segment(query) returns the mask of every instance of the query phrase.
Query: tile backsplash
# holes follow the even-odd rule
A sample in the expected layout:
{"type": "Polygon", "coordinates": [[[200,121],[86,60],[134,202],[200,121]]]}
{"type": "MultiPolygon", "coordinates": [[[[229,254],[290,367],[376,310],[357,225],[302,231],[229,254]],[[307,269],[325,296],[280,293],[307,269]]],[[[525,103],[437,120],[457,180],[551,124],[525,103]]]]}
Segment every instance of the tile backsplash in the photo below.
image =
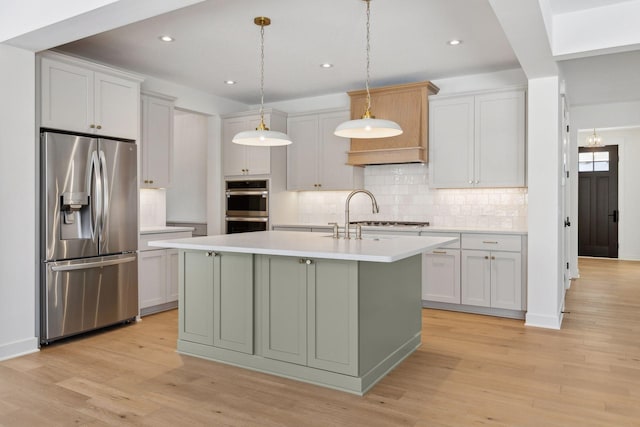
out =
{"type": "Polygon", "coordinates": [[[165,226],[166,224],[166,190],[162,189],[140,189],[140,228],[148,227],[165,226]]]}
{"type": "MultiPolygon", "coordinates": [[[[353,197],[350,209],[350,220],[429,221],[432,226],[494,228],[509,230],[526,229],[527,223],[527,188],[457,189],[430,189],[428,183],[428,165],[420,164],[389,165],[369,166],[365,168],[365,188],[374,194],[379,205],[380,213],[376,215],[372,214],[370,199],[365,195],[359,194],[353,197]]],[[[345,200],[349,192],[321,192],[301,192],[298,197],[298,221],[302,223],[323,224],[329,222],[344,223],[345,200]]]]}

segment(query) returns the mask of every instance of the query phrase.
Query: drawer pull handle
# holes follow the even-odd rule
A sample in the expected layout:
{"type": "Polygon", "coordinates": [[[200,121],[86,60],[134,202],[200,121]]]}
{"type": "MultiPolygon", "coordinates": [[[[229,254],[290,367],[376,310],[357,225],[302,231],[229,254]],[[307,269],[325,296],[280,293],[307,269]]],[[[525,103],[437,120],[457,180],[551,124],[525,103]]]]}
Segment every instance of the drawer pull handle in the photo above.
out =
{"type": "Polygon", "coordinates": [[[489,258],[489,256],[484,256],[484,259],[488,260],[489,258]]]}
{"type": "Polygon", "coordinates": [[[448,252],[444,251],[438,250],[433,250],[432,253],[435,254],[445,254],[448,252]]]}
{"type": "Polygon", "coordinates": [[[496,241],[483,241],[484,244],[498,244],[498,242],[496,241]]]}

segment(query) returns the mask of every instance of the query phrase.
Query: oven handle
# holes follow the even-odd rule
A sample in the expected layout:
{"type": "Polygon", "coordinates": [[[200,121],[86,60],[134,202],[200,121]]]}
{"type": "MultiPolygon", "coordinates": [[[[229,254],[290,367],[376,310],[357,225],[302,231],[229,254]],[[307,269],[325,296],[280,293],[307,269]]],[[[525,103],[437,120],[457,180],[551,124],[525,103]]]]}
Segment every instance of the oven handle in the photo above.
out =
{"type": "Polygon", "coordinates": [[[249,222],[268,222],[268,217],[226,217],[225,220],[228,221],[249,222]]]}
{"type": "Polygon", "coordinates": [[[252,196],[257,195],[264,196],[264,197],[268,196],[268,191],[264,191],[260,190],[252,191],[246,190],[248,191],[231,191],[227,190],[226,192],[226,196],[228,197],[233,196],[252,196]]]}

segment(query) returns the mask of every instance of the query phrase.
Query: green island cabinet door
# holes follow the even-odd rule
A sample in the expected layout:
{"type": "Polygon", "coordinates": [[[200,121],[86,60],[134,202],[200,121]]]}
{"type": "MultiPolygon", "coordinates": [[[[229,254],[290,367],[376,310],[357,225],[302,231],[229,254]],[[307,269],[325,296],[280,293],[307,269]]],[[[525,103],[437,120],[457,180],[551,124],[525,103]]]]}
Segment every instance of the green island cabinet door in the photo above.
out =
{"type": "Polygon", "coordinates": [[[179,339],[207,345],[213,345],[213,332],[214,314],[212,308],[213,303],[214,259],[214,253],[209,251],[191,251],[185,250],[181,252],[179,267],[179,339]]]}
{"type": "Polygon", "coordinates": [[[179,326],[179,338],[183,340],[253,354],[253,254],[220,253],[209,251],[197,251],[185,250],[181,252],[180,267],[179,326]]]}
{"type": "Polygon", "coordinates": [[[358,374],[358,265],[356,261],[346,261],[322,259],[301,259],[293,257],[271,256],[259,256],[260,271],[257,276],[261,294],[262,323],[261,348],[263,356],[270,358],[354,376],[358,374]]]}
{"type": "Polygon", "coordinates": [[[253,254],[221,252],[215,258],[214,295],[214,346],[250,354],[254,353],[254,319],[253,312],[254,308],[253,260],[253,254]]]}

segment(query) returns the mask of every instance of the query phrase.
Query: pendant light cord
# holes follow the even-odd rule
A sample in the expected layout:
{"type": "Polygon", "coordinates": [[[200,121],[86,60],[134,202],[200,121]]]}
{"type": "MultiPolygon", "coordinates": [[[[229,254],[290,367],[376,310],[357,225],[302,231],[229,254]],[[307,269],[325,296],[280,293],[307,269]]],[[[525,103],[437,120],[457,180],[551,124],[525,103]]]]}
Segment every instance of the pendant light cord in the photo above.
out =
{"type": "Polygon", "coordinates": [[[260,110],[261,124],[264,128],[264,106],[263,108],[264,102],[264,23],[261,27],[261,59],[260,66],[261,70],[260,75],[260,85],[261,103],[260,110]]]}
{"type": "Polygon", "coordinates": [[[370,90],[369,86],[370,76],[370,0],[365,0],[367,6],[366,7],[366,79],[365,84],[367,96],[366,97],[367,105],[366,109],[365,116],[370,117],[371,101],[370,90]]]}

